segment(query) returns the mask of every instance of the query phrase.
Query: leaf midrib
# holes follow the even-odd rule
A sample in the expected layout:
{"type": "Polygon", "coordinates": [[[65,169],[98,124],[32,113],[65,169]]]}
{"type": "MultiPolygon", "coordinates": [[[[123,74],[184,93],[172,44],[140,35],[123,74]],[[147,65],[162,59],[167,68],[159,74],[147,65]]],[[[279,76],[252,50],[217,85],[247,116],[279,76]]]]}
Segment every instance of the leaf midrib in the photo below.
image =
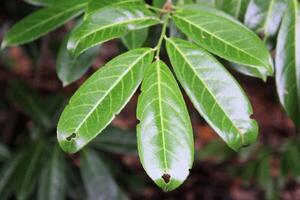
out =
{"type": "MultiPolygon", "coordinates": [[[[50,21],[60,17],[60,16],[64,15],[68,12],[70,12],[84,6],[85,5],[87,4],[85,3],[83,3],[69,9],[64,10],[62,13],[55,15],[54,16],[47,19],[48,20],[42,21],[42,22],[30,27],[29,29],[25,29],[24,31],[20,31],[20,33],[15,35],[15,36],[10,37],[9,41],[10,40],[12,41],[16,38],[20,37],[20,35],[22,35],[36,28],[37,27],[47,23],[50,21]]],[[[50,8],[49,9],[53,9],[51,8],[50,8]]],[[[45,8],[47,9],[49,8],[45,8]]]]}
{"type": "MultiPolygon", "coordinates": [[[[267,66],[269,68],[271,67],[260,59],[258,59],[254,56],[239,48],[234,45],[231,45],[233,44],[227,42],[221,38],[220,38],[214,34],[206,30],[189,20],[185,18],[178,15],[175,15],[177,16],[173,16],[176,17],[181,18],[183,20],[188,23],[189,23],[194,26],[200,29],[208,34],[212,35],[212,36],[226,44],[238,50],[239,51],[240,51],[247,55],[253,59],[260,62],[263,66],[267,66]]],[[[258,68],[258,66],[255,67],[258,68]]],[[[253,66],[252,64],[251,66],[253,66]]]]}
{"type": "Polygon", "coordinates": [[[221,109],[227,118],[231,123],[232,127],[234,127],[237,132],[240,136],[242,144],[243,146],[244,142],[244,137],[242,133],[240,132],[238,127],[236,127],[234,123],[231,122],[233,121],[224,110],[215,97],[206,84],[198,74],[192,66],[193,66],[182,51],[181,50],[181,49],[177,47],[177,46],[172,40],[168,39],[167,39],[181,55],[192,70],[203,84],[207,90],[214,99],[219,108],[221,109]]]}
{"type": "Polygon", "coordinates": [[[157,76],[157,83],[158,95],[159,111],[159,115],[161,127],[161,133],[163,149],[164,158],[164,162],[165,172],[168,170],[168,166],[166,152],[167,152],[166,148],[165,137],[165,130],[163,119],[162,102],[161,85],[160,65],[159,61],[158,60],[156,64],[157,76]]]}
{"type": "Polygon", "coordinates": [[[74,132],[77,133],[82,126],[88,119],[92,113],[96,110],[99,105],[110,93],[115,87],[132,68],[143,58],[154,49],[150,49],[144,53],[136,59],[136,61],[131,64],[118,78],[111,86],[107,91],[96,103],[84,118],[80,124],[76,127],[74,132]]]}

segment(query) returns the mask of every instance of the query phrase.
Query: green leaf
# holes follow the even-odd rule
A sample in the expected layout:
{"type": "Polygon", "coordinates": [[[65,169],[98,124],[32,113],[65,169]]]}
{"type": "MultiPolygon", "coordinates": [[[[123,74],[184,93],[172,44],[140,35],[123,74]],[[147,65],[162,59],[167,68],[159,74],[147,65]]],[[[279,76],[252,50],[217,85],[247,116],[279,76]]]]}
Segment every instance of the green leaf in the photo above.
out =
{"type": "Polygon", "coordinates": [[[111,7],[113,7],[123,5],[138,5],[136,4],[142,5],[142,1],[140,0],[99,0],[89,0],[88,6],[87,6],[85,14],[85,17],[87,17],[91,14],[95,12],[97,12],[104,8],[111,7]]]}
{"type": "Polygon", "coordinates": [[[289,5],[286,13],[283,19],[278,36],[277,40],[276,55],[276,80],[277,90],[279,97],[281,103],[285,109],[287,113],[292,119],[297,127],[300,127],[300,70],[300,44],[299,40],[300,36],[300,9],[299,4],[296,0],[292,0],[289,5]]]}
{"type": "Polygon", "coordinates": [[[102,133],[102,134],[95,138],[92,143],[92,146],[98,149],[104,150],[115,153],[132,155],[137,153],[137,143],[136,134],[130,131],[123,130],[116,127],[107,127],[102,133]]]}
{"type": "Polygon", "coordinates": [[[123,43],[129,50],[141,47],[145,42],[147,40],[148,34],[149,29],[147,28],[142,28],[144,29],[134,30],[129,32],[121,38],[123,43]]]}
{"type": "Polygon", "coordinates": [[[0,142],[0,162],[7,159],[11,157],[11,153],[10,152],[6,146],[0,142]]]}
{"type": "Polygon", "coordinates": [[[85,145],[99,134],[112,120],[121,110],[126,104],[134,93],[142,80],[146,68],[151,62],[153,58],[153,49],[146,48],[129,51],[115,58],[100,69],[87,80],[77,91],[70,101],[68,105],[63,112],[60,118],[57,129],[58,139],[61,146],[65,151],[73,153],[81,149],[85,145]]]}
{"type": "Polygon", "coordinates": [[[86,190],[88,194],[88,199],[92,200],[96,200],[123,199],[128,199],[122,190],[119,189],[112,176],[110,172],[107,168],[104,163],[97,154],[93,151],[89,149],[85,149],[81,154],[80,167],[81,174],[84,184],[86,190]]]}
{"type": "Polygon", "coordinates": [[[152,0],[152,4],[153,6],[158,8],[162,8],[166,2],[166,0],[152,0]]]}
{"type": "Polygon", "coordinates": [[[197,110],[202,116],[219,135],[232,149],[237,150],[241,147],[248,145],[254,142],[257,136],[258,128],[256,121],[250,118],[253,112],[250,104],[242,89],[236,81],[216,59],[208,53],[199,47],[186,41],[179,39],[167,39],[167,51],[174,69],[176,76],[197,110]]]}
{"type": "Polygon", "coordinates": [[[45,105],[42,101],[40,97],[38,97],[37,93],[30,88],[24,83],[19,81],[16,81],[11,84],[9,98],[19,106],[20,106],[22,110],[32,118],[34,122],[45,127],[49,127],[51,123],[51,122],[44,109],[45,105]]]}
{"type": "Polygon", "coordinates": [[[265,189],[267,189],[270,184],[272,183],[271,170],[271,157],[270,153],[261,151],[263,155],[260,155],[261,158],[260,159],[257,166],[257,181],[259,185],[265,189]]]}
{"type": "Polygon", "coordinates": [[[96,45],[112,39],[120,37],[125,34],[129,31],[143,28],[159,23],[157,16],[148,10],[143,6],[133,6],[123,5],[121,6],[109,7],[102,9],[98,12],[91,14],[76,30],[72,32],[67,46],[69,51],[70,50],[77,56],[84,51],[96,45]]]}
{"type": "Polygon", "coordinates": [[[139,156],[142,164],[147,173],[155,182],[161,188],[166,191],[171,191],[181,185],[188,175],[193,163],[194,155],[194,147],[191,123],[183,97],[175,79],[166,65],[161,61],[157,61],[148,68],[142,84],[142,93],[138,100],[137,113],[137,118],[141,121],[137,127],[139,156]]]}
{"type": "Polygon", "coordinates": [[[272,37],[276,35],[280,25],[282,17],[286,8],[287,1],[285,0],[251,0],[247,9],[247,11],[245,17],[245,25],[247,26],[258,33],[262,33],[265,38],[272,37]]]}
{"type": "Polygon", "coordinates": [[[15,172],[16,174],[16,169],[19,164],[20,161],[24,155],[25,154],[20,153],[11,160],[6,163],[2,166],[1,165],[0,175],[1,179],[0,180],[0,199],[7,199],[7,197],[12,191],[13,187],[12,182],[12,178],[14,174],[15,172]]]}
{"type": "Polygon", "coordinates": [[[56,4],[61,2],[61,0],[22,0],[30,4],[38,6],[52,6],[56,4]]]}
{"type": "Polygon", "coordinates": [[[299,172],[300,166],[300,158],[299,145],[297,142],[293,141],[287,143],[286,148],[282,156],[281,165],[281,173],[283,176],[292,175],[296,177],[299,177],[300,175],[300,170],[299,172]]]}
{"type": "Polygon", "coordinates": [[[83,10],[86,4],[86,1],[78,0],[70,0],[66,1],[62,1],[54,6],[46,8],[41,9],[26,17],[11,28],[7,33],[4,38],[2,43],[1,48],[6,48],[4,47],[10,46],[27,43],[32,41],[40,37],[62,25],[66,22],[82,13],[83,10]]]}
{"type": "Polygon", "coordinates": [[[203,161],[207,160],[216,162],[217,163],[221,163],[227,160],[234,155],[235,155],[235,152],[230,149],[223,141],[219,140],[212,140],[207,144],[202,147],[199,151],[198,159],[203,161]]]}
{"type": "Polygon", "coordinates": [[[38,199],[43,200],[63,200],[67,198],[65,198],[66,188],[66,165],[64,155],[60,148],[56,145],[52,150],[51,156],[49,158],[48,162],[47,162],[45,167],[44,167],[39,180],[38,195],[38,199]]]}
{"type": "Polygon", "coordinates": [[[229,16],[217,10],[208,7],[193,5],[195,6],[186,6],[185,9],[176,11],[174,18],[175,23],[179,29],[189,37],[195,41],[201,46],[207,50],[227,60],[253,68],[259,72],[264,78],[269,75],[273,75],[273,68],[271,56],[263,42],[252,32],[240,23],[229,16]]]}
{"type": "Polygon", "coordinates": [[[243,20],[245,14],[249,1],[250,0],[216,0],[216,7],[227,13],[232,16],[236,18],[236,19],[240,19],[243,20]]]}
{"type": "Polygon", "coordinates": [[[39,175],[42,164],[44,153],[44,144],[43,142],[39,142],[28,147],[25,155],[20,162],[20,163],[17,168],[16,171],[14,179],[14,186],[17,199],[24,200],[22,199],[27,199],[32,192],[33,192],[36,181],[39,175]]]}
{"type": "Polygon", "coordinates": [[[88,69],[91,65],[93,60],[97,55],[98,54],[100,49],[99,46],[94,47],[89,49],[78,57],[73,56],[67,49],[67,44],[69,37],[66,37],[60,48],[56,64],[56,70],[59,78],[63,83],[64,86],[66,86],[82,77],[82,76],[88,69]]]}

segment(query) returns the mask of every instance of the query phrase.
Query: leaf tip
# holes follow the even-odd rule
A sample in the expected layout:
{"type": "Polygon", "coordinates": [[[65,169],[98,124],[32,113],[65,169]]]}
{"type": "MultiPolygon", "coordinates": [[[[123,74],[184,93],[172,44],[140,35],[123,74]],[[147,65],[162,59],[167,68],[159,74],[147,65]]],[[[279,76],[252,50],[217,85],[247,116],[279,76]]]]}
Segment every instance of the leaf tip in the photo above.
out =
{"type": "Polygon", "coordinates": [[[162,175],[159,179],[155,180],[155,182],[159,187],[163,189],[164,192],[168,192],[174,190],[179,187],[182,183],[182,181],[177,180],[173,178],[170,174],[165,173],[165,174],[162,175]]]}
{"type": "Polygon", "coordinates": [[[80,142],[76,133],[67,134],[63,134],[59,132],[57,134],[58,141],[61,148],[64,152],[73,154],[74,153],[78,152],[80,149],[80,142]]]}

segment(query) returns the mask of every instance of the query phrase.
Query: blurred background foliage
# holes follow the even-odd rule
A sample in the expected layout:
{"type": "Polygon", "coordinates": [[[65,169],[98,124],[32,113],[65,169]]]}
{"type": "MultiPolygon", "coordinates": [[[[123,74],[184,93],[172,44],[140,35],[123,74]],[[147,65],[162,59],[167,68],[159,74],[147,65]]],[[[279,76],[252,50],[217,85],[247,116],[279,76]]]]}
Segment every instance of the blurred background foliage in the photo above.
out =
{"type": "MultiPolygon", "coordinates": [[[[300,142],[294,126],[290,119],[286,116],[277,99],[274,80],[269,80],[265,83],[257,79],[244,76],[233,71],[233,73],[243,86],[250,99],[254,109],[254,117],[260,125],[260,137],[257,143],[243,149],[237,153],[229,149],[216,135],[195,111],[190,102],[187,102],[193,123],[196,149],[196,161],[187,182],[174,192],[165,193],[158,189],[146,175],[137,159],[136,138],[134,129],[136,122],[135,116],[136,96],[114,121],[113,125],[108,128],[81,152],[74,155],[67,155],[62,152],[57,144],[55,127],[59,116],[69,97],[88,76],[100,66],[126,48],[120,41],[116,40],[106,43],[99,49],[94,50],[93,54],[95,58],[91,66],[78,73],[87,72],[80,80],[64,88],[56,75],[55,69],[56,59],[62,40],[74,23],[70,23],[43,38],[29,44],[0,51],[0,190],[0,199],[141,199],[235,199],[239,200],[264,199],[300,199],[300,142]]],[[[7,28],[37,8],[19,0],[3,0],[0,7],[0,40],[7,28]]],[[[159,31],[153,28],[148,35],[154,35],[148,39],[147,44],[151,45],[159,31]]],[[[270,34],[265,42],[274,47],[273,39],[270,34]]],[[[170,27],[170,35],[180,34],[170,27]]],[[[225,7],[221,7],[228,12],[235,12],[225,7]]],[[[252,25],[259,32],[261,27],[252,25]]],[[[158,0],[156,6],[161,7],[158,0]]],[[[207,5],[212,1],[206,0],[207,5]]],[[[130,48],[130,44],[125,45],[130,48]]]]}

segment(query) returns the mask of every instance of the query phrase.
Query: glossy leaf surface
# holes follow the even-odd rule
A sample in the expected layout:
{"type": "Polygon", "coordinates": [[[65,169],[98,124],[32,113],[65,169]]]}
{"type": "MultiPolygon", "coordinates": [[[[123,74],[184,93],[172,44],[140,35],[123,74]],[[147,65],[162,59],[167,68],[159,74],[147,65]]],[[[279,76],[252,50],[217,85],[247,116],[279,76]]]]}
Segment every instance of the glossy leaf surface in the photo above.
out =
{"type": "Polygon", "coordinates": [[[252,111],[251,106],[243,91],[235,80],[217,60],[211,55],[199,47],[186,41],[178,39],[167,39],[167,51],[176,75],[182,86],[190,98],[195,107],[203,117],[210,125],[231,148],[236,150],[243,146],[249,145],[256,139],[258,131],[258,127],[256,122],[250,118],[252,111]]]}
{"type": "Polygon", "coordinates": [[[93,151],[89,149],[85,149],[81,154],[80,167],[81,174],[86,190],[88,194],[88,200],[103,200],[116,199],[120,200],[127,199],[126,195],[120,190],[113,179],[112,175],[98,155],[93,151]]]}
{"type": "Polygon", "coordinates": [[[3,40],[2,44],[2,48],[9,46],[27,43],[32,41],[49,32],[60,26],[69,20],[79,15],[83,10],[86,4],[86,1],[78,0],[69,0],[67,1],[63,1],[53,6],[46,8],[41,9],[26,17],[15,25],[8,31],[3,40]]]}
{"type": "Polygon", "coordinates": [[[52,150],[52,151],[48,161],[43,169],[43,170],[40,176],[38,192],[38,199],[41,200],[62,200],[66,199],[66,195],[65,197],[66,191],[66,165],[64,155],[60,148],[56,146],[50,150],[52,150]]]}
{"type": "Polygon", "coordinates": [[[179,29],[189,37],[195,41],[201,46],[207,50],[227,60],[253,68],[259,72],[264,78],[269,75],[273,75],[273,68],[271,56],[263,42],[252,32],[231,17],[217,10],[207,7],[194,5],[192,6],[187,6],[182,10],[178,10],[174,16],[175,23],[179,29]]]}
{"type": "Polygon", "coordinates": [[[264,37],[268,38],[269,37],[274,37],[277,33],[282,17],[286,8],[287,0],[251,0],[247,9],[247,11],[245,17],[245,25],[247,26],[258,33],[262,33],[264,37]]]}
{"type": "Polygon", "coordinates": [[[133,154],[137,154],[137,140],[135,132],[123,130],[119,128],[110,126],[112,127],[107,127],[103,132],[102,134],[101,134],[93,140],[92,145],[94,147],[98,149],[107,151],[115,153],[132,155],[133,154]]]}
{"type": "Polygon", "coordinates": [[[86,17],[95,12],[97,12],[104,8],[108,7],[112,7],[124,5],[129,5],[129,6],[133,5],[142,4],[142,1],[140,0],[89,0],[88,7],[87,5],[86,11],[85,13],[86,17]]]}
{"type": "Polygon", "coordinates": [[[137,117],[141,122],[137,127],[139,156],[142,164],[147,173],[155,182],[159,186],[166,191],[170,191],[181,185],[188,175],[193,163],[194,147],[192,129],[190,120],[183,97],[175,79],[167,66],[161,61],[156,61],[147,70],[142,86],[142,93],[138,100],[137,117]]]}
{"type": "Polygon", "coordinates": [[[92,14],[73,32],[71,34],[67,47],[76,55],[78,55],[87,49],[104,42],[112,39],[117,38],[127,33],[131,30],[139,29],[143,28],[159,23],[159,20],[156,15],[151,12],[143,6],[132,6],[125,5],[119,6],[105,8],[98,12],[92,14]]]}
{"type": "Polygon", "coordinates": [[[280,101],[287,113],[292,119],[296,126],[300,127],[300,62],[300,9],[299,4],[296,0],[292,0],[289,5],[286,13],[284,17],[282,22],[277,40],[276,61],[276,79],[277,89],[280,101]]]}
{"type": "Polygon", "coordinates": [[[125,46],[130,50],[131,49],[140,48],[138,47],[144,46],[143,45],[147,39],[148,35],[148,28],[142,28],[144,29],[134,30],[129,32],[125,35],[122,37],[122,41],[125,46]]]}
{"type": "Polygon", "coordinates": [[[75,81],[79,79],[88,69],[92,63],[93,59],[96,57],[99,52],[100,48],[97,46],[89,49],[78,57],[73,56],[67,49],[67,45],[68,37],[67,37],[62,44],[59,51],[57,60],[56,64],[56,68],[57,74],[59,78],[63,83],[64,87],[75,81]]]}
{"type": "Polygon", "coordinates": [[[129,100],[136,90],[142,79],[146,68],[151,62],[153,58],[153,50],[149,48],[143,48],[130,51],[115,58],[108,63],[91,76],[77,91],[71,99],[68,105],[63,112],[60,118],[57,129],[58,139],[61,146],[66,152],[75,152],[79,150],[101,132],[121,110],[129,100]]]}

